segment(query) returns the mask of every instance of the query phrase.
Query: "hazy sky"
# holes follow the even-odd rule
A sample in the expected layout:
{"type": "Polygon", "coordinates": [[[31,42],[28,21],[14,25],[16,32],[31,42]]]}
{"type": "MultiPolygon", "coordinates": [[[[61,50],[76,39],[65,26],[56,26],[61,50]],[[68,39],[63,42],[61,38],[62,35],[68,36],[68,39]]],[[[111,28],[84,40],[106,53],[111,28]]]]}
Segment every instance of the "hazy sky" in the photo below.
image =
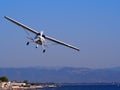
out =
{"type": "Polygon", "coordinates": [[[31,66],[52,67],[61,67],[66,66],[79,67],[102,68],[112,67],[116,67],[120,66],[120,0],[0,0],[0,67],[27,67],[31,66]],[[8,21],[4,17],[5,15],[10,17],[34,29],[38,31],[44,30],[44,34],[57,39],[73,45],[81,49],[80,53],[69,48],[59,45],[55,45],[49,46],[44,54],[42,52],[42,48],[40,45],[38,49],[35,48],[35,44],[31,44],[28,46],[26,46],[27,39],[26,38],[27,35],[23,29],[8,21]]]}

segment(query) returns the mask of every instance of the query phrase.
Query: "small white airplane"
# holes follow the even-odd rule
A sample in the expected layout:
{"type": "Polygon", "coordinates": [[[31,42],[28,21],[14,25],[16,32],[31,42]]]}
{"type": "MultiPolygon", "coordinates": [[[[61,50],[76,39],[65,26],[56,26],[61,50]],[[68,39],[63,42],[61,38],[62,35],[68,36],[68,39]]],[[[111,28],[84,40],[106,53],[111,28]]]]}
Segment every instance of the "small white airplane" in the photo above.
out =
{"type": "MultiPolygon", "coordinates": [[[[68,47],[78,51],[80,51],[80,49],[78,48],[63,42],[56,39],[50,37],[43,34],[43,31],[39,32],[35,31],[35,30],[30,28],[27,26],[26,26],[19,22],[7,16],[5,16],[3,17],[10,21],[23,28],[26,30],[27,30],[35,34],[36,35],[35,38],[29,37],[27,38],[29,39],[33,42],[36,43],[36,49],[38,47],[38,43],[40,45],[42,45],[43,49],[43,54],[45,51],[45,46],[47,46],[47,45],[45,41],[46,39],[54,42],[68,47]]],[[[30,42],[27,42],[26,45],[29,45],[30,42]]]]}

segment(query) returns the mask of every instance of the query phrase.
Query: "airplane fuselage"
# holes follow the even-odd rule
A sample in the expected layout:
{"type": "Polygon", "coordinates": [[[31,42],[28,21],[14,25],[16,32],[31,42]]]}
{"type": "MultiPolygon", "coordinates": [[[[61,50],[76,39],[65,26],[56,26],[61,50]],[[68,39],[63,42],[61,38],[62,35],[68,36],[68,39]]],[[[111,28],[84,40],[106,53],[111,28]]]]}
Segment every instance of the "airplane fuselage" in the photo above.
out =
{"type": "MultiPolygon", "coordinates": [[[[9,17],[5,16],[3,17],[15,24],[25,29],[26,30],[27,30],[35,34],[37,36],[35,38],[29,37],[27,38],[33,41],[32,42],[36,43],[37,44],[36,49],[38,47],[38,43],[40,45],[42,45],[43,49],[44,47],[43,52],[45,52],[45,50],[44,46],[47,46],[46,42],[44,41],[47,40],[54,42],[58,44],[60,44],[73,49],[79,51],[80,51],[80,49],[76,47],[61,41],[51,37],[44,35],[43,36],[43,31],[39,32],[38,32],[35,30],[31,28],[30,28],[27,26],[9,17]]],[[[29,42],[27,42],[26,45],[29,45],[29,42]]]]}
{"type": "Polygon", "coordinates": [[[34,38],[34,42],[41,45],[44,45],[45,41],[45,38],[40,35],[38,35],[34,38]]]}

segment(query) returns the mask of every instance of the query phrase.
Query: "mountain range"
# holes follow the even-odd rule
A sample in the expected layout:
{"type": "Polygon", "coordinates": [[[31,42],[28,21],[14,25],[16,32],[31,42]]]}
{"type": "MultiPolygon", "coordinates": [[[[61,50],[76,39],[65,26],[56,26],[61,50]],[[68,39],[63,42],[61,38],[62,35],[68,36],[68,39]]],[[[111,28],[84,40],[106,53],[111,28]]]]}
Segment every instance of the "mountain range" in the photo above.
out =
{"type": "Polygon", "coordinates": [[[49,68],[33,67],[28,67],[26,68],[0,68],[0,76],[7,76],[10,81],[22,81],[27,80],[31,82],[41,82],[45,83],[46,82],[63,83],[87,83],[104,82],[120,82],[120,67],[115,68],[99,69],[83,68],[63,67],[65,68],[49,68]]]}

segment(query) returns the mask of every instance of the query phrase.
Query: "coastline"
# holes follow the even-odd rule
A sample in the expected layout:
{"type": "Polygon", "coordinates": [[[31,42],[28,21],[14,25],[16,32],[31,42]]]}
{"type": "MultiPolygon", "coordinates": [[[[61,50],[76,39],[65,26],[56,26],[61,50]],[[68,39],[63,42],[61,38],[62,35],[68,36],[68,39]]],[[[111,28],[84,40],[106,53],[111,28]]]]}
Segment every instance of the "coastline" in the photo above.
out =
{"type": "Polygon", "coordinates": [[[17,83],[13,82],[15,83],[6,82],[2,82],[0,86],[0,90],[34,90],[46,88],[55,88],[59,86],[56,84],[36,84],[34,85],[22,83],[17,83]]]}

